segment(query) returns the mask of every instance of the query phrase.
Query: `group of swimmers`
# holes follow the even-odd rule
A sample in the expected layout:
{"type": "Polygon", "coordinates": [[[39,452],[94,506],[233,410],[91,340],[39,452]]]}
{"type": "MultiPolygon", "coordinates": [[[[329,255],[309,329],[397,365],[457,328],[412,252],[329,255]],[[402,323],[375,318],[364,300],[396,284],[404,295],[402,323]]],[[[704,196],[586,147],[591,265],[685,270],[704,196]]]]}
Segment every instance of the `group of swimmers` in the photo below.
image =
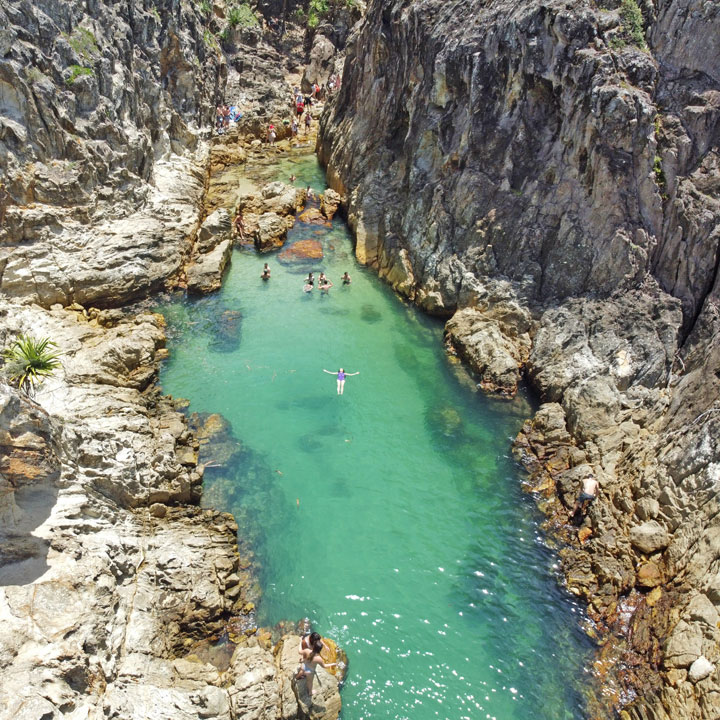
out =
{"type": "MultiPolygon", "coordinates": [[[[333,288],[333,284],[327,277],[324,272],[321,272],[318,281],[318,286],[321,292],[327,294],[332,286],[333,288]]],[[[303,287],[304,292],[309,293],[314,289],[315,282],[314,273],[309,271],[308,277],[305,279],[303,287]]],[[[351,284],[351,279],[346,270],[341,278],[343,285],[347,285],[351,284]]]]}
{"type": "MultiPolygon", "coordinates": [[[[318,281],[318,286],[321,292],[327,293],[333,284],[327,277],[324,272],[321,272],[318,281]]],[[[314,289],[315,283],[314,272],[309,272],[308,277],[304,280],[303,290],[309,293],[314,289]]],[[[260,278],[265,281],[269,280],[271,276],[271,270],[267,261],[263,267],[260,278]]],[[[343,285],[349,285],[353,281],[346,270],[341,277],[343,285]]]]}

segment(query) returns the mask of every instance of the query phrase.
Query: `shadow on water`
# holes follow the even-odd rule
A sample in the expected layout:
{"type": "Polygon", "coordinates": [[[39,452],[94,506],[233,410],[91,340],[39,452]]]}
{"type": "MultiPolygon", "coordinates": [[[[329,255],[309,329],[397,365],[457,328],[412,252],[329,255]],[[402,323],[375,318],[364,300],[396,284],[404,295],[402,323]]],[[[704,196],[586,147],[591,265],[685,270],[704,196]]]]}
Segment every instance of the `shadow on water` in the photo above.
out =
{"type": "Polygon", "coordinates": [[[198,298],[188,298],[182,305],[179,301],[182,296],[178,293],[173,305],[168,305],[162,310],[167,322],[167,335],[170,340],[179,340],[191,327],[193,334],[206,336],[209,350],[218,353],[234,353],[241,345],[242,313],[238,310],[225,304],[221,295],[217,294],[198,298]]]}

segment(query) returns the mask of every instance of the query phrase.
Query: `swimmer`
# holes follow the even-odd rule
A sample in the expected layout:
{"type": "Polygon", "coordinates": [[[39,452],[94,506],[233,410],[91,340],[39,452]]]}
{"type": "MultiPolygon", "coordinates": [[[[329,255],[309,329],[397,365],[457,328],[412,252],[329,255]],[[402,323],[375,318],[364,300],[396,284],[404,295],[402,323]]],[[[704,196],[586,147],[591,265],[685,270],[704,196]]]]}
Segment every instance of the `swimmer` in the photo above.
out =
{"type": "Polygon", "coordinates": [[[349,275],[346,270],[342,276],[342,281],[344,285],[348,285],[351,284],[351,279],[349,275]]]}
{"type": "Polygon", "coordinates": [[[271,275],[271,271],[267,262],[266,264],[265,262],[261,276],[261,279],[266,280],[270,279],[271,275]]]}
{"type": "Polygon", "coordinates": [[[323,372],[328,373],[326,374],[336,375],[337,379],[337,394],[343,394],[345,381],[346,377],[351,376],[358,375],[360,371],[353,373],[345,373],[343,368],[340,368],[337,373],[323,369],[323,372]]]}
{"type": "Polygon", "coordinates": [[[329,288],[333,287],[333,283],[326,278],[320,282],[319,287],[321,294],[329,294],[329,288]]]}

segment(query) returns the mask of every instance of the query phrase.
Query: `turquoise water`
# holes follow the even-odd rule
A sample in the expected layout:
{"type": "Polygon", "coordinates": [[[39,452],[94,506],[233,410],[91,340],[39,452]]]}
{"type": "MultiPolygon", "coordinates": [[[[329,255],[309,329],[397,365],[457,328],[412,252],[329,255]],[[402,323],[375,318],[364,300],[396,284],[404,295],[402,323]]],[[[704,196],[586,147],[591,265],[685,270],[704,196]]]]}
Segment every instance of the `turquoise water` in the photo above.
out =
{"type": "MultiPolygon", "coordinates": [[[[495,402],[476,392],[473,383],[442,352],[442,325],[404,304],[371,272],[355,265],[350,239],[342,222],[330,227],[296,226],[289,241],[311,237],[322,241],[326,256],[312,269],[325,271],[335,285],[327,295],[301,291],[309,265],[282,266],[275,257],[237,251],[222,292],[202,300],[170,302],[162,309],[168,319],[171,356],[161,376],[164,392],[190,399],[190,411],[222,413],[231,423],[239,448],[230,460],[206,471],[206,501],[236,514],[243,533],[252,536],[261,565],[263,596],[259,610],[263,625],[309,617],[318,631],[336,640],[349,654],[349,671],[343,691],[343,720],[440,718],[559,719],[583,717],[581,694],[589,648],[579,626],[579,611],[556,586],[552,556],[540,541],[534,508],[520,490],[517,471],[507,454],[528,406],[495,402]],[[344,395],[337,395],[335,378],[322,371],[340,368],[361,374],[347,378],[344,395]],[[264,283],[259,277],[263,261],[269,261],[273,279],[264,283]],[[348,269],[352,285],[341,286],[340,275],[348,269]]],[[[322,174],[312,162],[292,166],[301,183],[323,190],[322,174]]],[[[287,163],[278,169],[279,180],[289,175],[287,163]]]]}

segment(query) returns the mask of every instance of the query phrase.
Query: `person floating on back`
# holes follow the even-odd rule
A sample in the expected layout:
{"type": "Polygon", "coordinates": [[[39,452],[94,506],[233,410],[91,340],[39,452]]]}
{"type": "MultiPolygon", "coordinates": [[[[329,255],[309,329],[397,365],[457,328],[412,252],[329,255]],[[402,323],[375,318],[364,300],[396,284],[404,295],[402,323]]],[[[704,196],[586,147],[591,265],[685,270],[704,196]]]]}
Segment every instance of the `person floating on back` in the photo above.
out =
{"type": "Polygon", "coordinates": [[[345,373],[344,369],[341,367],[337,373],[323,369],[323,372],[329,374],[337,376],[337,394],[343,394],[345,381],[346,377],[357,375],[359,374],[359,371],[354,373],[345,373]]]}

